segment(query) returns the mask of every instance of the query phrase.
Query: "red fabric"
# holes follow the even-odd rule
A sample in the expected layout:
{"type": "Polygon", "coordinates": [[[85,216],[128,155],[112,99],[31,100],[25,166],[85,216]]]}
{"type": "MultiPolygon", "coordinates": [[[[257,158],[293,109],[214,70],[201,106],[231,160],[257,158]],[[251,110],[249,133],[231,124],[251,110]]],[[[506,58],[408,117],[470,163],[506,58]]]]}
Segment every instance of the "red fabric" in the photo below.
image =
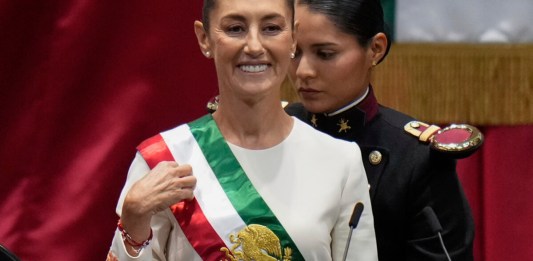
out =
{"type": "Polygon", "coordinates": [[[459,143],[466,142],[470,137],[471,139],[471,132],[465,129],[449,129],[435,136],[435,140],[436,142],[448,144],[453,143],[459,143]]]}
{"type": "Polygon", "coordinates": [[[164,161],[174,161],[174,158],[163,138],[160,133],[145,140],[139,145],[137,147],[137,151],[139,151],[150,168],[151,169],[155,168],[158,163],[164,161]]]}
{"type": "MultiPolygon", "coordinates": [[[[226,247],[226,245],[208,221],[196,199],[196,198],[189,201],[183,201],[173,205],[170,208],[188,240],[199,255],[204,260],[226,260],[226,254],[219,250],[226,247]]],[[[142,142],[137,148],[147,162],[151,169],[155,168],[158,163],[164,161],[173,161],[174,158],[163,138],[162,135],[158,134],[142,142]]]]}
{"type": "MultiPolygon", "coordinates": [[[[193,31],[193,21],[200,17],[201,1],[83,1],[0,1],[0,243],[11,249],[23,260],[105,260],[116,225],[115,206],[136,146],[143,140],[161,131],[201,116],[206,112],[205,104],[216,92],[216,79],[212,62],[201,55],[193,31]]],[[[533,147],[533,126],[482,128],[487,142],[471,157],[459,161],[458,170],[474,212],[476,223],[475,260],[529,260],[533,253],[532,233],[533,201],[529,188],[533,187],[533,162],[530,152],[533,147]]]]}
{"type": "Polygon", "coordinates": [[[533,159],[532,155],[533,145],[533,125],[526,126],[506,127],[489,127],[481,129],[485,136],[485,142],[478,152],[469,157],[458,162],[458,171],[467,196],[473,210],[476,225],[475,254],[476,260],[490,261],[513,260],[530,260],[533,255],[533,226],[530,225],[533,219],[533,195],[530,190],[533,186],[533,159]]]}
{"type": "Polygon", "coordinates": [[[115,207],[136,147],[141,141],[163,130],[194,119],[206,113],[206,102],[217,93],[214,65],[201,54],[193,30],[193,21],[201,17],[201,1],[55,1],[0,1],[0,243],[11,249],[24,260],[105,260],[117,221],[115,207]]]}

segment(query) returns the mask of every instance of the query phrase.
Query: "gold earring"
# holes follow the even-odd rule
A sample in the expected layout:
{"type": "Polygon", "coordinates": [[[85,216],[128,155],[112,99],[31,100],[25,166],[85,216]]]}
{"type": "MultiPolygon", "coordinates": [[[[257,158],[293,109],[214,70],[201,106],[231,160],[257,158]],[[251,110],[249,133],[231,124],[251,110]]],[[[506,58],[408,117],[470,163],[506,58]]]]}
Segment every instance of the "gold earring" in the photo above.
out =
{"type": "Polygon", "coordinates": [[[372,67],[375,67],[377,64],[377,62],[375,61],[372,62],[372,67]]]}

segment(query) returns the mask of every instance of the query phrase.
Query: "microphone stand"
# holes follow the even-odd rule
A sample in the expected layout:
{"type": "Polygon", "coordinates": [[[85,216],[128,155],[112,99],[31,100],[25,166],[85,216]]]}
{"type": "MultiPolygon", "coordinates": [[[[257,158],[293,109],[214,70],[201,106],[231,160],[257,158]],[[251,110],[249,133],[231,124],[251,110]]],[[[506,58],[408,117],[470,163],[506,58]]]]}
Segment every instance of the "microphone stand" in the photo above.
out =
{"type": "Polygon", "coordinates": [[[444,252],[446,255],[448,261],[451,261],[451,259],[445,246],[442,236],[440,232],[438,232],[438,236],[442,247],[444,252]]]}
{"type": "Polygon", "coordinates": [[[434,211],[430,206],[426,206],[422,211],[429,221],[429,225],[431,230],[438,235],[442,249],[446,256],[448,261],[451,261],[451,259],[444,243],[441,233],[441,231],[443,231],[442,227],[434,211]]]}
{"type": "Polygon", "coordinates": [[[362,202],[358,202],[355,206],[350,220],[349,223],[350,230],[349,231],[348,239],[346,244],[344,253],[342,261],[346,261],[347,256],[351,239],[353,231],[356,227],[362,214],[364,207],[363,203],[362,202]]]}
{"type": "Polygon", "coordinates": [[[346,261],[347,256],[350,242],[351,240],[353,229],[351,226],[350,229],[348,239],[346,244],[344,253],[343,258],[343,259],[341,260],[346,261]]]}

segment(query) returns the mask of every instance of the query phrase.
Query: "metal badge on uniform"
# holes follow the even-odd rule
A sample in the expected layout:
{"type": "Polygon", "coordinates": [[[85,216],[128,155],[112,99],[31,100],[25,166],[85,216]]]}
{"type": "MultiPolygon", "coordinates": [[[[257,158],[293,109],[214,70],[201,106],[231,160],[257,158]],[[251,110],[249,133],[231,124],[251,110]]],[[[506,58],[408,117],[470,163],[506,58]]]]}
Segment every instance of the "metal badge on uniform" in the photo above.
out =
{"type": "Polygon", "coordinates": [[[466,124],[452,124],[444,128],[433,125],[429,125],[425,123],[417,121],[411,121],[403,127],[405,131],[419,138],[421,142],[429,143],[432,149],[450,156],[454,158],[464,158],[469,156],[477,150],[482,145],[484,138],[481,132],[476,127],[466,124]]]}
{"type": "Polygon", "coordinates": [[[382,160],[382,155],[379,151],[375,150],[369,154],[369,160],[372,165],[378,165],[382,160]]]}

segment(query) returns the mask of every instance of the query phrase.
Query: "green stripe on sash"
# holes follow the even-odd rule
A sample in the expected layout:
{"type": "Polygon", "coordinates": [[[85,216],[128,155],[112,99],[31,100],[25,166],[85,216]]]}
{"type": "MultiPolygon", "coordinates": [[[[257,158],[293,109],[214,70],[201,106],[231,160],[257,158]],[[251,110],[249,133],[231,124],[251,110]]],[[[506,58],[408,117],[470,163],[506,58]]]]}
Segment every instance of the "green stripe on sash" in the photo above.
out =
{"type": "Polygon", "coordinates": [[[285,247],[290,247],[293,251],[292,256],[293,260],[305,260],[293,241],[269,207],[256,190],[237,160],[220,132],[216,123],[210,114],[203,117],[188,124],[192,133],[200,147],[209,164],[230,201],[243,220],[247,225],[256,224],[264,225],[274,232],[281,242],[282,252],[285,247]]]}

